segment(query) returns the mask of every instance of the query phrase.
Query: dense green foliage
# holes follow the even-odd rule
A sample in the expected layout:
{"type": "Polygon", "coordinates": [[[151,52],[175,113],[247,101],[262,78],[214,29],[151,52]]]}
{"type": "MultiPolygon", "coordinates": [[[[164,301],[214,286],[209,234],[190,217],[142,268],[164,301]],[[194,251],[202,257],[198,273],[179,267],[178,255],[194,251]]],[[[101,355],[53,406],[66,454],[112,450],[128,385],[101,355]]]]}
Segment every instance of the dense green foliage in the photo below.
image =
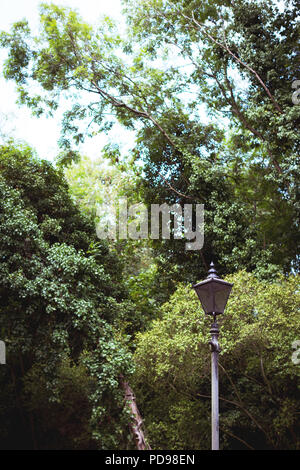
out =
{"type": "MultiPolygon", "coordinates": [[[[298,63],[297,54],[299,39],[298,2],[289,1],[285,10],[281,13],[273,1],[252,2],[241,0],[234,2],[219,1],[191,2],[166,0],[133,2],[126,0],[127,10],[133,37],[138,38],[144,51],[152,57],[159,57],[164,47],[176,58],[170,60],[173,72],[190,98],[185,96],[180,111],[175,106],[161,115],[161,122],[175,141],[175,146],[158,136],[157,128],[141,130],[139,145],[147,161],[147,184],[150,188],[150,200],[158,190],[157,172],[172,172],[174,186],[182,192],[204,202],[206,211],[206,238],[203,253],[206,261],[215,256],[221,266],[231,272],[241,265],[271,275],[270,263],[288,270],[291,262],[298,268],[297,255],[299,248],[299,107],[293,105],[291,99],[292,82],[297,78],[298,63]],[[198,125],[203,119],[203,109],[200,104],[204,105],[218,131],[211,135],[211,128],[198,125]],[[294,246],[294,254],[289,250],[294,246]]],[[[189,267],[193,272],[198,272],[194,261],[189,267]]],[[[184,255],[183,251],[177,263],[181,266],[184,255]]]]}
{"type": "Polygon", "coordinates": [[[7,434],[4,445],[33,445],[31,438],[38,447],[60,446],[65,447],[81,445],[102,448],[118,446],[122,433],[122,396],[118,385],[119,373],[130,373],[130,356],[122,339],[118,333],[118,326],[126,317],[126,304],[116,258],[110,254],[106,245],[98,242],[96,253],[89,254],[89,245],[95,239],[93,224],[76,209],[68,192],[68,187],[61,174],[48,162],[36,159],[28,149],[21,150],[11,147],[1,147],[0,158],[0,197],[1,264],[0,279],[1,319],[0,328],[1,336],[7,343],[8,368],[1,368],[1,386],[5,396],[9,396],[8,404],[4,401],[1,407],[1,430],[7,434]],[[65,406],[74,409],[72,413],[62,413],[62,423],[55,425],[55,418],[65,406]],[[75,379],[68,405],[64,404],[64,398],[72,380],[75,379]],[[78,400],[82,401],[83,411],[77,419],[75,415],[78,400]],[[23,412],[30,414],[30,420],[21,421],[23,412]],[[73,421],[79,419],[79,424],[75,432],[73,421]],[[18,426],[20,435],[15,438],[14,433],[18,426]],[[87,422],[82,426],[80,420],[87,422]]]}
{"type": "MultiPolygon", "coordinates": [[[[299,433],[300,429],[299,410],[300,365],[292,361],[292,343],[300,337],[299,278],[291,276],[287,279],[280,277],[274,283],[261,283],[250,273],[240,272],[225,279],[235,284],[224,315],[219,321],[221,327],[220,342],[222,349],[220,355],[220,417],[221,449],[299,449],[300,444],[299,433]]],[[[146,333],[138,335],[135,357],[136,366],[135,383],[138,400],[141,404],[151,443],[157,449],[210,449],[210,355],[208,345],[210,320],[205,318],[194,290],[181,284],[166,305],[162,306],[162,320],[156,320],[146,333]]]]}
{"type": "MultiPolygon", "coordinates": [[[[73,97],[73,106],[65,112],[62,127],[62,162],[76,157],[72,142],[79,143],[88,135],[109,129],[116,118],[126,127],[137,131],[137,142],[131,154],[144,165],[143,199],[147,204],[169,202],[200,202],[205,204],[206,220],[205,246],[201,252],[185,253],[184,244],[169,242],[155,244],[159,273],[170,280],[169,290],[173,280],[190,279],[192,271],[198,277],[203,276],[211,259],[215,258],[224,274],[239,269],[240,264],[267,277],[279,270],[289,271],[292,264],[297,269],[299,205],[298,201],[299,107],[292,104],[292,82],[296,78],[299,31],[297,20],[297,2],[290,0],[282,13],[271,0],[252,2],[240,0],[233,4],[225,1],[185,2],[139,0],[135,2],[125,1],[129,26],[128,37],[122,40],[114,30],[112,22],[106,19],[95,31],[73,11],[44,3],[41,7],[41,31],[38,37],[32,37],[26,21],[16,23],[10,33],[1,33],[1,44],[9,49],[4,75],[17,83],[21,103],[26,104],[38,115],[46,111],[53,113],[59,105],[61,96],[73,97]],[[210,122],[203,115],[203,105],[211,117],[210,122]]],[[[116,162],[116,148],[110,153],[116,162]]]]}
{"type": "Polygon", "coordinates": [[[20,104],[30,108],[33,114],[55,116],[56,109],[64,109],[56,166],[38,159],[29,148],[10,143],[0,148],[0,339],[6,340],[9,366],[0,369],[3,401],[0,406],[0,438],[2,447],[107,449],[129,448],[126,409],[118,381],[121,374],[134,377],[134,390],[146,422],[152,449],[209,449],[210,442],[209,322],[204,318],[190,284],[205,277],[210,261],[215,260],[220,275],[234,281],[234,290],[222,322],[221,386],[222,448],[299,449],[299,365],[291,362],[292,342],[299,338],[299,241],[299,140],[300,106],[292,102],[293,83],[299,76],[299,0],[285,0],[284,7],[271,0],[122,0],[128,28],[123,39],[109,17],[93,29],[73,9],[45,3],[40,4],[40,32],[34,37],[25,18],[12,25],[10,32],[0,32],[0,46],[8,52],[3,71],[4,77],[15,82],[20,104]],[[115,209],[123,196],[132,204],[143,202],[150,211],[151,204],[205,204],[205,242],[202,250],[186,251],[185,240],[98,240],[95,227],[106,222],[101,204],[111,204],[115,209]],[[96,161],[80,155],[77,147],[87,137],[109,131],[116,121],[136,136],[131,149],[124,154],[118,141],[104,147],[96,161]]]}
{"type": "MultiPolygon", "coordinates": [[[[69,184],[71,192],[82,212],[93,216],[96,226],[107,223],[107,215],[111,216],[110,211],[112,207],[117,215],[121,198],[126,198],[128,207],[132,204],[140,202],[140,188],[143,183],[138,175],[134,173],[129,165],[124,163],[107,165],[107,161],[102,158],[95,160],[84,157],[78,162],[65,169],[64,173],[69,184]]],[[[123,282],[127,288],[128,294],[134,305],[134,312],[127,323],[123,322],[124,331],[132,334],[145,328],[148,324],[158,313],[158,307],[169,294],[168,287],[168,280],[164,281],[159,275],[157,265],[157,259],[153,255],[153,249],[148,239],[135,240],[127,239],[108,239],[107,239],[111,252],[116,254],[122,269],[123,282]]]]}

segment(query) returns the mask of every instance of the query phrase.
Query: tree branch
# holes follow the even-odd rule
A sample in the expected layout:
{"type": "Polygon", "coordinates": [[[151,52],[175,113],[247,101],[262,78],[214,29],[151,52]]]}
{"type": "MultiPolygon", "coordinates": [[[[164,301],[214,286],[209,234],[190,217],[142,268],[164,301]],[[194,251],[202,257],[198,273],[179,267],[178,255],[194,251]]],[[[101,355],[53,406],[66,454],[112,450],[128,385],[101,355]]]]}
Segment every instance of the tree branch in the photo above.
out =
{"type": "Polygon", "coordinates": [[[243,61],[235,54],[231,50],[225,42],[225,45],[212,36],[207,30],[207,26],[198,22],[195,18],[193,11],[192,13],[192,18],[188,17],[188,16],[181,13],[184,17],[195,24],[198,28],[202,30],[205,35],[216,44],[224,50],[227,51],[230,56],[237,62],[245,68],[256,77],[257,80],[261,85],[272,102],[277,111],[281,114],[284,114],[281,108],[260,76],[253,68],[243,61]]]}
{"type": "Polygon", "coordinates": [[[186,195],[180,192],[173,187],[172,186],[167,180],[161,173],[158,173],[161,178],[162,178],[172,191],[179,195],[179,196],[190,199],[195,200],[197,200],[194,197],[186,195]]]}
{"type": "Polygon", "coordinates": [[[128,382],[124,378],[124,377],[121,373],[119,377],[120,380],[120,384],[124,391],[125,395],[125,400],[128,406],[132,413],[133,420],[130,424],[130,428],[132,433],[138,450],[151,450],[150,446],[147,442],[144,433],[142,429],[142,425],[143,421],[137,406],[136,403],[136,399],[132,390],[128,382]]]}
{"type": "Polygon", "coordinates": [[[253,447],[241,438],[232,433],[223,427],[221,425],[220,428],[225,434],[227,434],[237,440],[241,442],[248,448],[251,450],[256,450],[253,447]]]}

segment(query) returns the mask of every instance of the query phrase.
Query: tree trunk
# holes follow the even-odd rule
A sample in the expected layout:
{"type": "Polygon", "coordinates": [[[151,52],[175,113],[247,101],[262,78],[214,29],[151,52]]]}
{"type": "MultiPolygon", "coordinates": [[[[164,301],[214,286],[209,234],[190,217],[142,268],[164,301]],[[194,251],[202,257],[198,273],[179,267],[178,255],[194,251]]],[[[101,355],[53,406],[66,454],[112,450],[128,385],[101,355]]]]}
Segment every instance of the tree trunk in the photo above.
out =
{"type": "Polygon", "coordinates": [[[150,446],[146,441],[144,433],[142,429],[142,425],[143,421],[137,406],[136,403],[136,399],[134,394],[129,384],[125,379],[123,375],[120,375],[120,384],[124,390],[125,396],[125,400],[132,413],[132,421],[130,424],[130,430],[133,436],[136,446],[138,450],[151,450],[150,446]]]}

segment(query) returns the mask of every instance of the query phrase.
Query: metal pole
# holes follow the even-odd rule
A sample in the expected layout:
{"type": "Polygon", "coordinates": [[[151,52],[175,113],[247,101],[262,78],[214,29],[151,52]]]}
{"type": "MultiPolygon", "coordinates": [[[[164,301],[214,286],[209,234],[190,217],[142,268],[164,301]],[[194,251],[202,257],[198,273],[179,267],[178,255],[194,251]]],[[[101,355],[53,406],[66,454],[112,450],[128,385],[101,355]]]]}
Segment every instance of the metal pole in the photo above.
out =
{"type": "Polygon", "coordinates": [[[211,348],[211,419],[212,441],[212,450],[219,450],[219,392],[218,369],[218,356],[220,351],[220,347],[218,342],[219,330],[218,325],[216,321],[216,317],[214,315],[214,321],[211,327],[210,331],[212,338],[210,342],[211,348]]]}

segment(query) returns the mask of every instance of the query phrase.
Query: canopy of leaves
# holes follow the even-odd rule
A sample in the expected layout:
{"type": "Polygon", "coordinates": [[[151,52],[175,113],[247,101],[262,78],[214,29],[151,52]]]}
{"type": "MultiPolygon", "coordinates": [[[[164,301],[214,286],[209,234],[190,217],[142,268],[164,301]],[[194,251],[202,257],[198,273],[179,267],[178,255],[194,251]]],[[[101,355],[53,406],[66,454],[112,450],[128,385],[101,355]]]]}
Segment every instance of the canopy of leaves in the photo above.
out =
{"type": "Polygon", "coordinates": [[[249,270],[255,269],[264,277],[280,270],[287,272],[298,267],[299,227],[299,206],[298,201],[299,107],[292,104],[292,81],[296,78],[299,29],[297,18],[297,1],[289,0],[283,12],[270,0],[251,2],[241,0],[235,1],[175,2],[170,0],[133,2],[127,0],[125,4],[129,26],[128,37],[124,42],[116,32],[111,21],[107,19],[95,30],[84,22],[77,13],[69,9],[43,4],[40,9],[41,33],[33,38],[25,21],[15,23],[10,33],[1,33],[1,44],[9,50],[4,70],[5,77],[17,83],[21,103],[28,105],[34,113],[53,112],[60,103],[59,96],[73,97],[73,107],[67,110],[63,121],[61,145],[64,151],[60,158],[65,163],[77,156],[71,142],[80,143],[86,135],[108,130],[116,118],[126,127],[137,129],[137,138],[133,156],[143,162],[144,182],[143,200],[148,204],[155,202],[204,203],[206,211],[205,246],[201,253],[185,253],[183,244],[168,242],[155,246],[161,276],[170,277],[169,288],[174,280],[190,279],[191,272],[202,278],[211,259],[217,261],[223,273],[239,269],[241,265],[249,270]],[[202,105],[207,109],[204,117],[202,105]]]}

